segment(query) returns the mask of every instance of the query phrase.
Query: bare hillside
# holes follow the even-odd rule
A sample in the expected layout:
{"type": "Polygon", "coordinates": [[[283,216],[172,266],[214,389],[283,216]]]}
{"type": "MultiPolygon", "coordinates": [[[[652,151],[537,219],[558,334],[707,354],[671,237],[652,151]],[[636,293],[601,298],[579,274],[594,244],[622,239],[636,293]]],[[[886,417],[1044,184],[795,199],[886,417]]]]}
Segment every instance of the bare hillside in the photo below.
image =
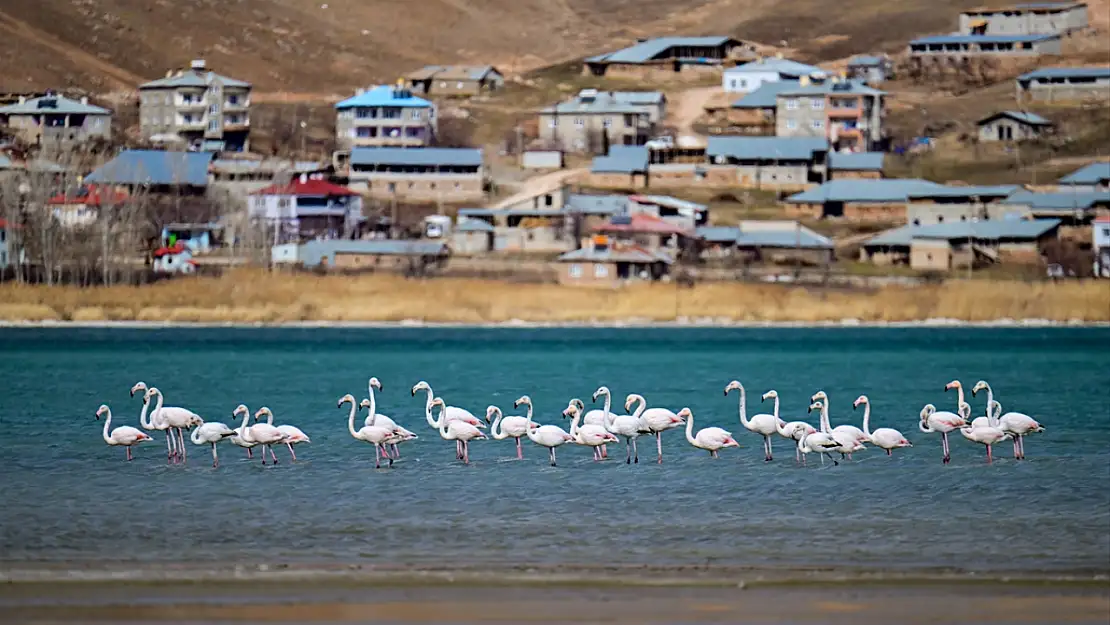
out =
{"type": "Polygon", "coordinates": [[[878,48],[899,49],[907,39],[919,33],[952,30],[959,9],[980,4],[980,0],[691,0],[678,3],[668,0],[5,0],[0,6],[0,56],[17,61],[0,67],[0,88],[15,89],[74,86],[102,92],[133,88],[137,81],[155,78],[195,57],[204,57],[216,70],[252,81],[263,91],[308,94],[346,93],[357,84],[394,79],[400,73],[427,63],[477,62],[494,64],[509,72],[533,68],[626,44],[639,36],[722,33],[769,44],[785,43],[804,60],[823,60],[878,48]]]}

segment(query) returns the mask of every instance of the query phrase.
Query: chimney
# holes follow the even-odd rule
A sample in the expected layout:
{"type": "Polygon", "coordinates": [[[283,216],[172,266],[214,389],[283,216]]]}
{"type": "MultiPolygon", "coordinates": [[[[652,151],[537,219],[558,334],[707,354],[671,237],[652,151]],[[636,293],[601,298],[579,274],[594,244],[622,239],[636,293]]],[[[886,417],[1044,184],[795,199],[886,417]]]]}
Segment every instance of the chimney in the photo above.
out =
{"type": "Polygon", "coordinates": [[[782,52],[778,52],[775,54],[775,58],[780,59],[784,59],[784,55],[782,52]]]}
{"type": "Polygon", "coordinates": [[[809,76],[804,75],[799,77],[799,85],[803,87],[808,86],[809,86],[810,82],[810,80],[809,76]]]}
{"type": "Polygon", "coordinates": [[[206,70],[206,63],[204,59],[195,59],[191,61],[190,66],[191,69],[198,72],[206,70]]]}
{"type": "Polygon", "coordinates": [[[83,105],[88,105],[88,97],[83,95],[80,99],[80,103],[83,105]]]}
{"type": "Polygon", "coordinates": [[[167,70],[165,74],[165,78],[169,78],[173,76],[174,74],[174,70],[170,69],[172,70],[167,70]]]}
{"type": "Polygon", "coordinates": [[[302,173],[299,177],[299,183],[304,184],[308,182],[308,178],[307,174],[302,173]]]}
{"type": "Polygon", "coordinates": [[[25,96],[19,96],[19,104],[25,104],[27,99],[25,96]]]}

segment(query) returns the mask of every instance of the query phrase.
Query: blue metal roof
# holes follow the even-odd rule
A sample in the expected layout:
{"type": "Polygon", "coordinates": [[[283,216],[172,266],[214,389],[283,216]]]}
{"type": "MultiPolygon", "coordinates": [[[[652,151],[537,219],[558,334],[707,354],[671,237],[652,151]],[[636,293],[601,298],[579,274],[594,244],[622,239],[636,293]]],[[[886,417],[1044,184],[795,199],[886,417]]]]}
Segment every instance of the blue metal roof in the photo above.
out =
{"type": "Polygon", "coordinates": [[[665,100],[665,96],[660,92],[623,92],[599,91],[595,96],[584,99],[581,93],[571,99],[543,109],[540,113],[565,115],[578,114],[637,114],[650,112],[651,108],[656,107],[665,100]]]}
{"type": "Polygon", "coordinates": [[[869,55],[859,55],[850,59],[848,64],[851,68],[853,66],[858,67],[874,67],[882,65],[883,59],[877,56],[869,55]]]}
{"type": "Polygon", "coordinates": [[[563,210],[569,212],[582,214],[605,215],[612,215],[626,212],[628,207],[628,196],[616,194],[586,194],[576,193],[567,195],[564,203],[563,210]]]}
{"type": "Polygon", "coordinates": [[[736,40],[726,36],[704,36],[702,37],[664,37],[647,40],[626,48],[609,53],[587,58],[586,62],[599,63],[644,63],[660,56],[671,48],[676,47],[716,47],[736,40]]]}
{"type": "Polygon", "coordinates": [[[883,169],[885,154],[881,152],[866,152],[852,153],[830,152],[828,159],[828,165],[830,170],[835,171],[880,171],[883,169]]]}
{"type": "Polygon", "coordinates": [[[740,231],[738,227],[734,226],[703,226],[696,229],[696,233],[697,237],[705,241],[715,243],[725,243],[734,244],[738,240],[740,231]]]}
{"type": "Polygon", "coordinates": [[[1105,184],[1110,181],[1110,161],[1098,162],[1091,163],[1059,179],[1060,183],[1075,185],[1090,185],[1105,184]]]}
{"type": "Polygon", "coordinates": [[[306,266],[318,266],[322,258],[327,258],[329,265],[334,263],[336,254],[356,254],[402,256],[438,256],[447,253],[447,246],[445,242],[439,241],[411,240],[313,240],[300,245],[298,251],[298,259],[306,266]]]}
{"type": "Polygon", "coordinates": [[[461,217],[455,228],[457,232],[493,232],[494,228],[492,224],[484,220],[465,217],[461,217]]]}
{"type": "Polygon", "coordinates": [[[559,256],[557,260],[561,262],[628,262],[645,264],[659,262],[670,264],[674,261],[664,254],[637,247],[615,249],[611,248],[602,249],[592,248],[583,248],[565,253],[559,256]]]}
{"type": "Polygon", "coordinates": [[[431,102],[413,95],[411,91],[407,88],[399,90],[395,87],[387,85],[383,85],[374,87],[334,105],[336,109],[343,109],[365,107],[427,108],[433,106],[431,102]]]}
{"type": "Polygon", "coordinates": [[[906,202],[911,193],[927,191],[941,187],[935,183],[919,179],[840,179],[826,182],[819,186],[786,198],[785,202],[794,203],[857,202],[906,202]]]}
{"type": "Polygon", "coordinates": [[[759,160],[764,161],[786,160],[791,161],[807,161],[812,159],[815,152],[828,150],[828,139],[817,137],[738,137],[710,136],[707,143],[706,154],[713,162],[717,162],[718,157],[743,161],[759,160]]]}
{"type": "Polygon", "coordinates": [[[86,182],[113,184],[134,185],[206,186],[208,182],[208,168],[214,154],[210,152],[177,152],[153,150],[124,150],[113,159],[95,170],[85,178],[86,182]]]}
{"type": "Polygon", "coordinates": [[[481,148],[436,148],[426,147],[412,148],[390,147],[356,147],[351,152],[350,161],[351,165],[391,165],[414,166],[481,166],[483,161],[481,148]]]}
{"type": "Polygon", "coordinates": [[[647,146],[610,146],[609,155],[596,157],[593,161],[591,168],[591,173],[640,173],[648,171],[649,152],[647,146]]]}
{"type": "Polygon", "coordinates": [[[705,226],[697,229],[697,236],[706,241],[716,243],[732,243],[741,248],[794,248],[817,249],[833,249],[834,245],[832,240],[819,234],[795,221],[763,222],[742,221],[739,227],[729,226],[705,226]]]}
{"type": "Polygon", "coordinates": [[[1078,67],[1066,68],[1062,67],[1038,69],[1019,76],[1017,80],[1024,83],[1033,80],[1043,81],[1048,80],[1061,80],[1081,78],[1086,79],[1105,79],[1110,78],[1110,66],[1105,67],[1078,67]]]}
{"type": "Polygon", "coordinates": [[[10,169],[14,168],[14,164],[8,156],[4,154],[0,153],[0,170],[10,169]]]}
{"type": "Polygon", "coordinates": [[[827,80],[818,84],[810,84],[805,86],[797,85],[792,89],[781,91],[778,95],[787,97],[813,95],[865,95],[876,96],[885,95],[885,92],[868,86],[862,82],[857,80],[837,81],[827,80]]]}
{"type": "Polygon", "coordinates": [[[990,43],[1031,43],[1055,39],[1059,39],[1061,35],[1055,34],[1004,35],[973,35],[952,34],[948,35],[938,35],[925,37],[912,40],[909,45],[951,44],[990,43]]]}
{"type": "Polygon", "coordinates": [[[934,188],[928,188],[910,192],[907,197],[911,198],[1003,198],[1008,197],[1022,188],[1018,185],[995,185],[993,186],[941,186],[934,188]]]}
{"type": "Polygon", "coordinates": [[[976,123],[980,126],[1002,117],[1007,117],[1028,125],[1043,126],[1047,126],[1052,125],[1052,122],[1041,116],[1031,112],[1013,111],[1000,111],[983,118],[976,123]]]}
{"type": "Polygon", "coordinates": [[[1002,239],[1035,240],[1057,227],[1061,222],[1057,219],[1017,220],[1001,220],[952,222],[925,226],[917,226],[909,225],[884,232],[864,243],[864,247],[883,246],[909,246],[914,239],[943,239],[954,240],[970,238],[980,240],[997,240],[1002,239]]]}
{"type": "Polygon", "coordinates": [[[223,87],[242,88],[250,88],[252,84],[208,71],[185,70],[175,75],[141,84],[139,88],[144,89],[190,87],[205,88],[217,80],[223,87]]]}
{"type": "Polygon", "coordinates": [[[776,72],[781,75],[794,77],[807,76],[815,72],[824,72],[823,68],[798,62],[788,59],[770,57],[739,65],[725,70],[725,74],[763,72],[776,72]]]}
{"type": "Polygon", "coordinates": [[[0,115],[63,114],[110,115],[111,111],[107,109],[85,103],[58,95],[49,95],[29,99],[22,103],[17,103],[6,106],[0,108],[0,115]]]}
{"type": "Polygon", "coordinates": [[[797,80],[781,80],[772,82],[764,82],[754,91],[747,94],[733,103],[731,107],[744,109],[765,108],[775,108],[777,104],[777,97],[781,93],[798,88],[799,84],[797,80]]]}
{"type": "Polygon", "coordinates": [[[1086,210],[1098,205],[1110,205],[1110,191],[1073,191],[1043,192],[1021,191],[1008,197],[999,203],[1026,206],[1034,210],[1052,210],[1067,211],[1079,209],[1086,210]]]}

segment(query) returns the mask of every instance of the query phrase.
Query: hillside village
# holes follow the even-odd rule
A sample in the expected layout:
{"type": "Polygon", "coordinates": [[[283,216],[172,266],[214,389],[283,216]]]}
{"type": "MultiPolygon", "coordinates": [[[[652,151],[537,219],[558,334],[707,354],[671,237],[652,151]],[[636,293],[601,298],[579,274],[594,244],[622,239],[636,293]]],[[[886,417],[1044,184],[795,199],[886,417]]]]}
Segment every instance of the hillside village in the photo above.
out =
{"type": "Polygon", "coordinates": [[[975,8],[951,15],[952,34],[925,34],[906,41],[902,52],[860,49],[850,57],[825,62],[796,60],[782,47],[725,35],[678,34],[641,40],[565,63],[516,74],[493,65],[430,65],[403,72],[392,82],[355,88],[341,99],[279,115],[255,101],[254,76],[230,76],[201,58],[140,84],[122,101],[68,87],[0,94],[0,277],[16,280],[94,284],[208,273],[243,264],[322,272],[392,271],[414,276],[469,275],[552,281],[571,286],[615,287],[633,281],[758,280],[863,283],[924,281],[972,275],[1063,279],[1110,275],[1110,53],[1104,49],[1108,33],[1083,2],[1052,2],[975,8]]]}

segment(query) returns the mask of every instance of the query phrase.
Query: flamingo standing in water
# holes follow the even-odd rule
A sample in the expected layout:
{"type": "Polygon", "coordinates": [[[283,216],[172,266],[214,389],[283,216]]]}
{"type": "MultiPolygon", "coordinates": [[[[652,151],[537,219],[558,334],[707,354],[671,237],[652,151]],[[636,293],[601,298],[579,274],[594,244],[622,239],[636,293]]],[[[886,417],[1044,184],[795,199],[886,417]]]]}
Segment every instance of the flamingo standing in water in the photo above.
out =
{"type": "Polygon", "coordinates": [[[253,442],[262,447],[262,464],[266,465],[266,451],[269,450],[274,465],[278,464],[271,445],[283,443],[286,436],[273,426],[264,423],[248,425],[251,414],[248,408],[241,403],[233,412],[232,416],[236,418],[241,414],[243,415],[241,424],[238,430],[239,437],[245,440],[253,442]]]}
{"type": "Polygon", "coordinates": [[[693,417],[691,409],[686,406],[676,414],[686,419],[686,428],[685,435],[688,442],[694,447],[708,451],[711,458],[719,458],[719,450],[728,447],[738,447],[739,445],[730,432],[718,427],[710,427],[699,430],[695,436],[693,432],[693,417]]]}
{"type": "Polygon", "coordinates": [[[665,431],[684,425],[684,420],[671,410],[663,408],[646,408],[646,399],[640,394],[630,394],[626,397],[625,410],[629,411],[633,403],[639,403],[632,416],[641,421],[649,432],[654,434],[657,442],[657,463],[662,464],[661,434],[665,431]]]}
{"type": "MultiPolygon", "coordinates": [[[[829,451],[834,451],[840,448],[841,442],[836,440],[827,430],[822,418],[822,428],[812,433],[802,430],[798,440],[797,447],[801,455],[801,465],[806,467],[806,456],[810,453],[818,453],[823,467],[826,455],[832,461],[834,465],[838,465],[838,461],[830,455],[829,451]]],[[[823,407],[819,400],[809,406],[808,412],[815,410],[821,411],[823,407]]]]}
{"type": "Polygon", "coordinates": [[[236,435],[236,431],[230,428],[225,424],[217,422],[205,422],[191,432],[190,438],[191,442],[196,445],[210,444],[213,458],[213,467],[216,468],[219,466],[218,462],[217,443],[226,438],[230,438],[236,435]]]}
{"type": "MultiPolygon", "coordinates": [[[[1024,444],[1024,436],[1036,432],[1043,432],[1045,428],[1033,418],[1023,413],[1009,412],[995,418],[996,424],[1001,430],[1010,434],[1014,444],[1014,458],[1021,460],[1025,459],[1024,444]]],[[[979,390],[986,389],[988,394],[988,413],[992,410],[991,406],[995,403],[993,399],[993,392],[988,384],[984,381],[979,381],[973,389],[973,395],[979,390]]],[[[978,418],[977,421],[983,418],[978,418]]]]}
{"type": "Polygon", "coordinates": [[[869,429],[870,421],[871,406],[867,395],[860,395],[853,404],[854,409],[864,404],[863,430],[871,444],[885,450],[888,456],[892,456],[892,450],[896,448],[913,447],[900,431],[890,428],[879,428],[873,431],[869,429]]]}
{"type": "MultiPolygon", "coordinates": [[[[476,418],[473,414],[466,410],[455,406],[445,406],[445,416],[447,421],[453,421],[458,420],[480,429],[484,428],[487,426],[476,418]]],[[[432,416],[432,406],[434,397],[432,389],[426,381],[420,381],[410,390],[413,397],[418,391],[426,391],[426,399],[425,414],[427,422],[432,425],[435,421],[432,416]]],[[[456,452],[457,459],[463,459],[463,446],[461,441],[456,439],[456,452]]],[[[437,426],[432,427],[438,430],[437,426]]]]}
{"type": "MultiPolygon", "coordinates": [[[[993,463],[992,446],[1012,436],[1012,434],[1005,432],[994,424],[1001,413],[1001,406],[997,401],[992,401],[988,404],[988,408],[993,414],[988,419],[988,425],[981,424],[976,425],[974,421],[966,427],[960,428],[960,432],[967,440],[985,445],[988,463],[993,463]]],[[[965,402],[960,405],[960,414],[966,418],[971,414],[971,406],[965,402]]]]}
{"type": "Polygon", "coordinates": [[[503,440],[507,438],[513,438],[515,442],[518,461],[523,459],[521,438],[526,436],[529,429],[539,428],[539,424],[533,423],[529,426],[527,419],[519,416],[503,416],[501,409],[492,405],[487,407],[485,419],[490,425],[489,431],[492,438],[496,440],[503,440]]]}
{"type": "Polygon", "coordinates": [[[603,413],[605,417],[605,427],[610,432],[624,438],[626,443],[626,464],[638,463],[638,451],[636,445],[637,439],[644,434],[651,433],[648,427],[638,416],[628,415],[612,415],[611,410],[611,392],[607,387],[601,386],[593,393],[592,400],[596,402],[599,396],[605,396],[603,413]]]}
{"type": "MultiPolygon", "coordinates": [[[[596,409],[586,410],[584,403],[579,399],[575,398],[571,400],[569,404],[577,407],[582,416],[581,425],[596,425],[606,429],[606,418],[603,410],[596,409]]],[[[607,445],[604,444],[599,447],[601,458],[607,458],[607,445]]],[[[571,416],[569,411],[570,405],[569,408],[563,412],[564,416],[571,416]]]]}
{"type": "Polygon", "coordinates": [[[171,432],[176,432],[178,457],[182,463],[187,461],[183,431],[189,428],[203,423],[203,419],[196,413],[187,409],[179,407],[163,407],[164,397],[157,387],[148,387],[143,400],[148,402],[150,398],[157,397],[157,401],[151,414],[151,423],[160,422],[169,428],[171,432]]]}
{"type": "Polygon", "coordinates": [[[926,433],[940,433],[942,437],[943,463],[946,464],[950,462],[950,452],[948,438],[948,433],[960,428],[969,426],[967,419],[959,415],[945,411],[937,411],[933,404],[926,404],[921,411],[920,416],[919,429],[926,433]]]}
{"type": "Polygon", "coordinates": [[[599,449],[609,442],[617,443],[618,438],[601,425],[591,424],[578,425],[583,414],[578,405],[572,403],[563,413],[563,417],[572,416],[571,435],[577,444],[591,447],[593,451],[593,459],[600,462],[604,457],[599,449]]]}
{"type": "Polygon", "coordinates": [[[447,407],[442,398],[433,398],[431,407],[439,407],[440,411],[438,420],[434,422],[434,427],[439,431],[442,438],[446,440],[456,440],[457,446],[461,446],[461,459],[464,464],[469,464],[469,441],[474,440],[481,440],[489,438],[481,430],[462,420],[448,420],[446,416],[447,407]]]}
{"type": "Polygon", "coordinates": [[[558,426],[550,425],[543,425],[532,429],[533,408],[532,401],[529,396],[525,395],[514,401],[514,409],[523,404],[527,406],[527,437],[536,444],[548,448],[550,453],[550,466],[557,466],[555,448],[567,443],[575,443],[575,438],[558,426]]]}
{"type": "Polygon", "coordinates": [[[732,380],[724,389],[725,397],[733,390],[739,390],[739,416],[742,426],[746,429],[763,437],[764,443],[765,462],[773,461],[771,435],[781,433],[780,426],[785,425],[776,415],[764,414],[755,415],[749,420],[746,414],[746,392],[742,384],[736,380],[732,380]]]}
{"type": "MultiPolygon", "coordinates": [[[[357,440],[374,445],[375,451],[375,468],[381,468],[380,463],[381,458],[384,453],[384,444],[393,434],[391,430],[385,428],[373,426],[365,426],[356,431],[354,427],[355,415],[359,408],[353,395],[347,394],[338,400],[337,407],[342,407],[344,403],[351,403],[348,421],[348,427],[350,435],[357,440]]],[[[386,454],[390,467],[394,460],[386,454]]]]}
{"type": "MultiPolygon", "coordinates": [[[[779,425],[778,430],[779,435],[797,443],[804,435],[816,433],[818,431],[813,426],[803,421],[797,421],[785,422],[779,417],[780,405],[779,394],[774,390],[769,390],[761,396],[761,403],[769,399],[774,399],[773,416],[775,420],[779,425]]],[[[797,444],[795,444],[796,458],[796,463],[801,463],[801,451],[797,444]]]]}
{"type": "Polygon", "coordinates": [[[169,425],[162,420],[158,414],[151,414],[149,420],[147,417],[149,408],[151,404],[150,400],[150,396],[146,394],[147,386],[144,382],[140,381],[131,388],[130,393],[132,397],[138,392],[143,391],[143,405],[139,420],[142,428],[149,431],[160,431],[165,434],[167,446],[167,462],[172,463],[177,459],[178,455],[176,438],[171,431],[169,425]]]}
{"type": "MultiPolygon", "coordinates": [[[[296,462],[297,458],[293,449],[292,445],[303,443],[311,443],[310,438],[301,430],[295,426],[289,425],[280,425],[275,428],[284,435],[284,442],[291,454],[292,461],[296,462]]],[[[266,425],[273,426],[274,415],[269,407],[261,407],[255,414],[256,420],[262,416],[266,416],[266,425]]]]}
{"type": "MultiPolygon", "coordinates": [[[[364,425],[371,425],[393,430],[395,441],[387,443],[387,449],[391,451],[393,459],[399,459],[399,443],[418,438],[415,433],[399,425],[390,417],[376,412],[376,398],[375,389],[380,392],[382,388],[380,381],[375,377],[371,377],[368,383],[369,395],[368,399],[370,415],[364,420],[364,425]]],[[[360,402],[360,407],[368,407],[363,406],[360,402]]]]}
{"type": "Polygon", "coordinates": [[[132,446],[142,442],[154,440],[150,436],[138,429],[130,426],[120,426],[109,432],[112,416],[108,405],[101,405],[94,416],[99,420],[102,415],[106,416],[102,435],[105,442],[111,446],[125,446],[127,462],[132,460],[132,446]]]}

